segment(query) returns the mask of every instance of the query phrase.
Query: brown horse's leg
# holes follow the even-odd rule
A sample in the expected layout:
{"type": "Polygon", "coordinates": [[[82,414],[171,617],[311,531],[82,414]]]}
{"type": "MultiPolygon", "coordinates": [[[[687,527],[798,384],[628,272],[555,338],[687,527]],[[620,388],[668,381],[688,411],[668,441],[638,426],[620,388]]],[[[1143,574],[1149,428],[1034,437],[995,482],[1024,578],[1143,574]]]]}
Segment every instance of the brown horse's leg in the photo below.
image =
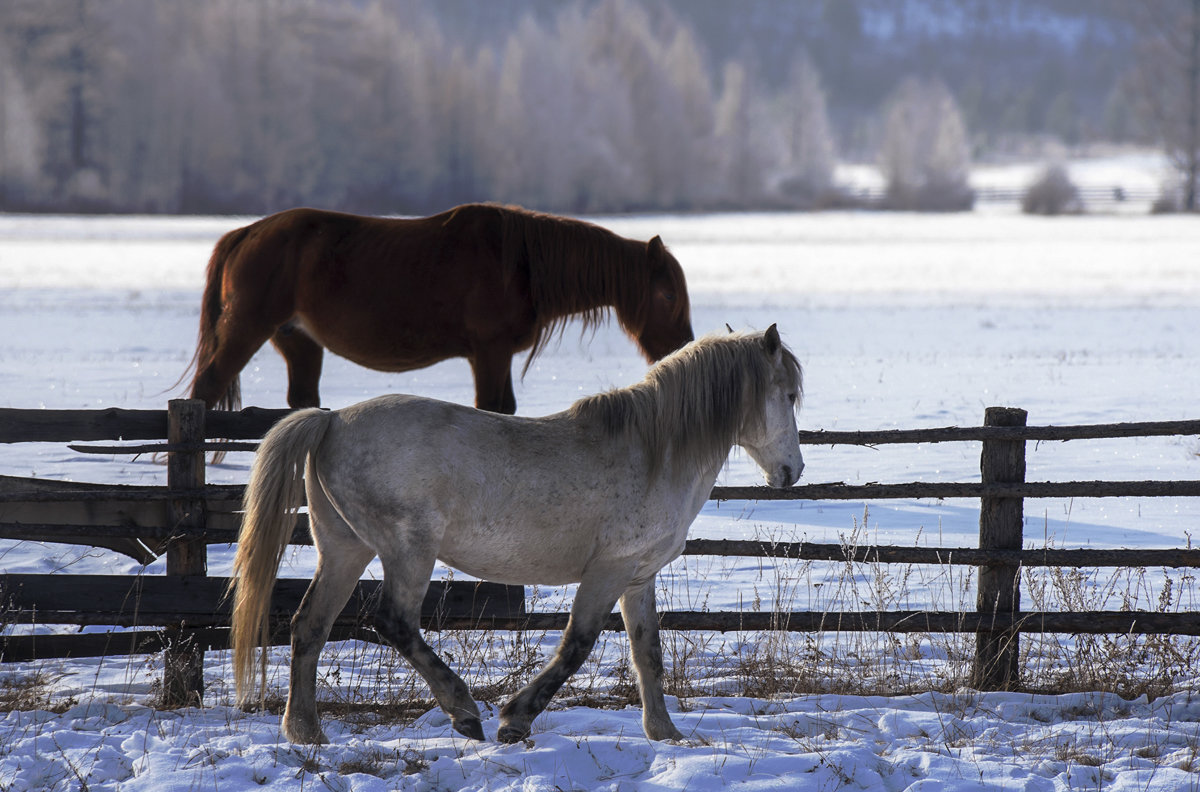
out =
{"type": "Polygon", "coordinates": [[[511,372],[512,352],[507,350],[487,349],[476,354],[470,361],[474,376],[476,389],[475,406],[479,409],[510,415],[516,413],[516,405],[511,372]]]}
{"type": "Polygon", "coordinates": [[[318,385],[323,363],[323,348],[306,333],[294,324],[289,322],[278,329],[271,338],[272,343],[284,358],[287,366],[289,384],[287,398],[289,406],[296,408],[320,406],[318,385]]]}
{"type": "Polygon", "coordinates": [[[270,336],[270,329],[239,323],[231,317],[223,317],[216,349],[207,361],[199,361],[196,375],[193,381],[191,397],[202,400],[210,408],[220,406],[227,409],[238,409],[240,405],[240,396],[237,384],[239,373],[270,336]]]}

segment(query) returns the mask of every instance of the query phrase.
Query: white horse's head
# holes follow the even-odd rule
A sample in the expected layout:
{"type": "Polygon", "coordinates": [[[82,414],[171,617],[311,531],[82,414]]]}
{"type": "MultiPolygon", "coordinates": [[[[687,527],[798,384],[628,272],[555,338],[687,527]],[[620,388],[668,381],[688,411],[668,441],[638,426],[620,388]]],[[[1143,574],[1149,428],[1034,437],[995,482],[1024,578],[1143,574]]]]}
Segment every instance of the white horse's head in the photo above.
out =
{"type": "Polygon", "coordinates": [[[762,334],[761,346],[772,367],[770,381],[763,394],[763,402],[760,413],[748,413],[737,442],[763,470],[769,486],[781,488],[793,486],[800,477],[804,464],[798,440],[796,413],[802,392],[800,369],[791,354],[784,349],[775,324],[762,334]]]}

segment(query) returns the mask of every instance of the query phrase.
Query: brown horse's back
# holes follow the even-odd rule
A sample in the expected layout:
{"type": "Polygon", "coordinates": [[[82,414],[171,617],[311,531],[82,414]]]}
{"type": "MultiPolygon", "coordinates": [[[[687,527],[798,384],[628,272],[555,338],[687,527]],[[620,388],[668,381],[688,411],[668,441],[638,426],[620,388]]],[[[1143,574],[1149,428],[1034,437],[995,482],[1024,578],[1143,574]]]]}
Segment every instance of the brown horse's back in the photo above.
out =
{"type": "Polygon", "coordinates": [[[467,357],[475,376],[477,407],[511,413],[515,410],[511,371],[513,354],[532,347],[535,355],[545,341],[571,315],[594,323],[614,306],[623,326],[649,356],[657,359],[692,339],[683,272],[657,238],[649,243],[628,240],[588,223],[506,207],[475,204],[422,219],[375,218],[304,208],[283,211],[225,235],[215,248],[208,270],[192,394],[211,406],[238,407],[237,375],[258,349],[269,339],[286,359],[289,378],[288,402],[293,406],[319,406],[318,385],[324,348],[377,371],[407,371],[454,357],[467,357]]]}
{"type": "Polygon", "coordinates": [[[385,219],[300,209],[267,218],[271,223],[247,242],[253,246],[237,261],[233,292],[267,292],[263,311],[279,324],[293,320],[320,345],[359,364],[379,370],[402,371],[422,367],[451,357],[470,355],[478,344],[502,337],[519,347],[530,344],[533,318],[527,284],[502,273],[500,229],[492,211],[454,212],[423,219],[385,219]]]}

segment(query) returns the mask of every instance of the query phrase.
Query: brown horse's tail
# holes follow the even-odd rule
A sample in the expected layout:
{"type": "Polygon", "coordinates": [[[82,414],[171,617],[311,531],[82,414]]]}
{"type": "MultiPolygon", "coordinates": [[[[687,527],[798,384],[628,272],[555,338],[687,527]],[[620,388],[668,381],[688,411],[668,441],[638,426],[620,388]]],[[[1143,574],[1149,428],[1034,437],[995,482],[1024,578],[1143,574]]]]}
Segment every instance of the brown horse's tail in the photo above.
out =
{"type": "Polygon", "coordinates": [[[258,679],[254,673],[257,648],[267,646],[270,629],[268,617],[272,590],[284,552],[291,539],[303,493],[305,464],[310,452],[319,445],[328,428],[332,413],[314,408],[293,413],[282,420],[265,436],[255,457],[244,499],[244,515],[227,596],[233,599],[231,638],[236,697],[242,707],[252,704],[257,688],[265,699],[267,659],[265,651],[261,652],[258,679]]]}
{"type": "MultiPolygon", "coordinates": [[[[222,284],[226,263],[246,236],[251,226],[246,226],[226,233],[216,244],[207,266],[205,287],[203,291],[197,349],[185,374],[192,371],[191,396],[198,397],[196,390],[201,374],[214,358],[218,348],[217,328],[222,312],[222,284]]],[[[241,408],[240,375],[235,374],[228,387],[210,406],[217,409],[236,410],[241,408]]]]}

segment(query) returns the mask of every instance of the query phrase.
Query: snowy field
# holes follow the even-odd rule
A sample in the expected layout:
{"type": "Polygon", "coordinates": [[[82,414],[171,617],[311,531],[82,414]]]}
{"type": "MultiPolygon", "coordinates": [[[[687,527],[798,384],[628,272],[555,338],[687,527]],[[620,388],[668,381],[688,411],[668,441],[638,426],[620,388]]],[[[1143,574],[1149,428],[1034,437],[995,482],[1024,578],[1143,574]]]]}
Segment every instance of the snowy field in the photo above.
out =
{"type": "MultiPolygon", "coordinates": [[[[1131,673],[1170,678],[1166,695],[1125,700],[1110,694],[979,694],[961,687],[964,640],[929,635],[890,648],[831,634],[815,637],[665,635],[667,659],[700,694],[668,699],[686,743],[650,744],[641,734],[639,709],[590,707],[627,674],[622,637],[612,635],[524,746],[467,743],[433,710],[410,724],[326,717],[327,748],[291,747],[279,735],[277,714],[244,714],[230,707],[228,658],[208,655],[209,707],[167,712],[152,709],[153,657],[4,666],[2,690],[36,677],[50,704],[76,703],[59,714],[29,708],[0,715],[0,790],[480,789],[816,789],[1175,790],[1200,788],[1200,705],[1190,673],[1151,659],[1131,673]],[[756,665],[772,648],[838,693],[744,697],[756,665]]],[[[777,325],[805,367],[806,393],[800,423],[806,429],[871,429],[979,425],[987,405],[1024,407],[1032,425],[1200,418],[1200,226],[1194,218],[1119,214],[1052,219],[1022,217],[1009,207],[986,207],[961,217],[838,213],[594,218],[619,233],[642,239],[661,233],[689,275],[696,332],[777,325]]],[[[0,216],[0,407],[163,408],[192,355],[204,265],[217,237],[246,218],[84,218],[0,216]]],[[[973,608],[973,572],[966,567],[900,568],[692,558],[672,564],[660,578],[660,609],[973,608]]],[[[977,544],[978,502],[709,503],[691,536],[960,547],[977,544]]],[[[1195,529],[1196,499],[1027,501],[1027,544],[1060,547],[1186,547],[1195,529]]],[[[558,411],[582,395],[635,382],[646,371],[631,342],[610,326],[584,338],[571,328],[516,387],[520,414],[558,411]]],[[[1194,437],[1030,444],[1029,480],[1200,478],[1200,442],[1194,437]]],[[[877,448],[807,447],[804,482],[970,481],[978,478],[977,443],[877,448]]],[[[1084,572],[1074,582],[1043,578],[1024,585],[1025,607],[1146,608],[1197,609],[1191,577],[1178,571],[1084,572]]],[[[403,391],[470,403],[467,364],[457,360],[408,374],[382,374],[327,357],[322,384],[324,404],[336,408],[382,392],[403,391]]],[[[0,448],[0,473],[82,481],[161,483],[166,473],[149,459],[82,455],[56,445],[0,448]]],[[[377,649],[348,644],[329,647],[321,694],[332,701],[425,695],[404,666],[377,649]]],[[[106,551],[0,541],[0,569],[7,572],[137,573],[136,563],[106,551]]],[[[484,684],[551,650],[556,635],[496,638],[498,649],[438,635],[470,684],[484,684]]],[[[268,347],[242,375],[246,404],[284,406],[282,360],[268,347]]],[[[1046,681],[1070,666],[1053,641],[1029,641],[1029,663],[1046,681]]],[[[761,483],[748,457],[735,452],[719,484],[761,483]]],[[[246,454],[208,470],[213,484],[246,480],[246,454]]],[[[531,591],[531,608],[565,608],[568,588],[531,591]]],[[[312,554],[298,550],[286,558],[282,576],[304,577],[312,570],[312,554]]],[[[212,574],[227,574],[231,552],[218,545],[209,550],[212,574]]],[[[286,685],[286,653],[279,651],[272,668],[275,690],[286,685]]],[[[494,736],[497,713],[489,710],[483,728],[494,736]]]]}

